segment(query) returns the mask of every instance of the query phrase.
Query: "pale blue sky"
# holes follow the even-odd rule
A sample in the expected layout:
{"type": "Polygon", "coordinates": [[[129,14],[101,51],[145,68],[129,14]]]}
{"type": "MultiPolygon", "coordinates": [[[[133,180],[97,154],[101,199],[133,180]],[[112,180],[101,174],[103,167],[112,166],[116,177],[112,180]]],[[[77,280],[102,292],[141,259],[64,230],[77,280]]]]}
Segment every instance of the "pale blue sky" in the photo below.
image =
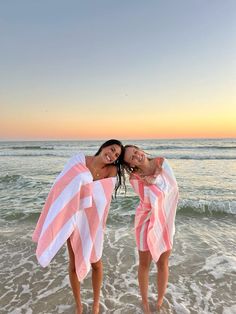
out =
{"type": "Polygon", "coordinates": [[[235,98],[234,90],[236,67],[235,63],[236,49],[236,1],[224,0],[205,0],[119,1],[8,1],[0,1],[0,44],[1,48],[0,69],[0,103],[5,121],[15,114],[19,120],[19,113],[29,114],[33,119],[45,112],[57,112],[65,115],[71,112],[81,113],[84,119],[96,111],[108,120],[120,111],[133,118],[144,109],[158,113],[188,112],[189,105],[199,115],[206,110],[206,105],[212,110],[220,110],[224,101],[227,111],[232,110],[235,98]]]}

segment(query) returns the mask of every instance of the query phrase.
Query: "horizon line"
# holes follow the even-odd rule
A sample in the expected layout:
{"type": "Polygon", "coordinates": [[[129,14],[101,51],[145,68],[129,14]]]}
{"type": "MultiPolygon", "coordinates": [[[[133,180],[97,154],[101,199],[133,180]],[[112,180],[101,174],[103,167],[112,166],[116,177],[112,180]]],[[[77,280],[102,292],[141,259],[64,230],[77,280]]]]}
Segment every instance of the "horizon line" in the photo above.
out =
{"type": "MultiPolygon", "coordinates": [[[[236,137],[179,137],[177,138],[132,138],[128,139],[120,138],[119,137],[118,140],[125,141],[137,141],[160,140],[215,140],[219,139],[224,140],[222,139],[229,140],[236,140],[236,137]]],[[[69,141],[73,142],[80,141],[105,141],[111,139],[117,139],[112,137],[107,139],[102,138],[78,139],[36,139],[0,139],[0,142],[43,142],[41,141],[48,142],[59,141],[63,142],[69,141]]]]}

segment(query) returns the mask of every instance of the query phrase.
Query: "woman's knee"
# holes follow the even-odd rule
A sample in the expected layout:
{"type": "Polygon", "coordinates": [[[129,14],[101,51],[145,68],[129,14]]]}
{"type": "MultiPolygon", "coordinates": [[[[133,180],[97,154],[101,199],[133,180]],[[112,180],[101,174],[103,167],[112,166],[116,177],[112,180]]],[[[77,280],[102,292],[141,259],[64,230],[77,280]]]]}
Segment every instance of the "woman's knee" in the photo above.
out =
{"type": "Polygon", "coordinates": [[[102,262],[100,259],[98,262],[94,263],[91,264],[92,270],[97,271],[102,270],[103,267],[102,262]]]}
{"type": "Polygon", "coordinates": [[[157,266],[159,270],[162,270],[166,269],[167,266],[168,268],[169,258],[171,251],[166,251],[168,252],[164,252],[160,257],[157,263],[157,266]]]}
{"type": "Polygon", "coordinates": [[[149,251],[144,251],[146,252],[139,251],[139,267],[143,269],[144,270],[149,269],[150,267],[151,261],[152,259],[149,251]]]}

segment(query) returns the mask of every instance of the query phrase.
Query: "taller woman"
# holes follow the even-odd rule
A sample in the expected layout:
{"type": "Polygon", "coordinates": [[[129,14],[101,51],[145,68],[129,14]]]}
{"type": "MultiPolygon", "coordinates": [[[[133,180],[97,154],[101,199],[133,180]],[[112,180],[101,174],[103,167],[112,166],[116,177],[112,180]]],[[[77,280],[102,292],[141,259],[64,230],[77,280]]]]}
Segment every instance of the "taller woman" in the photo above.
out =
{"type": "Polygon", "coordinates": [[[63,244],[67,241],[69,256],[69,276],[72,289],[76,304],[76,314],[82,313],[82,304],[80,294],[80,283],[86,276],[92,265],[92,282],[94,302],[92,313],[99,313],[99,303],[103,272],[101,259],[103,247],[104,230],[113,191],[118,189],[122,183],[122,173],[120,163],[120,159],[123,153],[123,146],[120,141],[112,139],[104,143],[98,150],[94,156],[86,156],[81,152],[71,158],[57,178],[49,194],[33,235],[33,241],[38,242],[36,253],[37,259],[42,266],[47,266],[63,244]]]}
{"type": "Polygon", "coordinates": [[[139,258],[138,277],[143,306],[145,313],[150,313],[148,297],[149,270],[152,258],[156,264],[158,270],[157,281],[158,290],[157,309],[161,307],[166,289],[168,280],[168,261],[171,251],[173,242],[173,238],[175,230],[174,222],[178,198],[178,189],[176,180],[172,170],[166,159],[160,157],[154,158],[148,158],[142,150],[135,146],[131,145],[125,146],[124,162],[126,169],[130,175],[130,182],[134,190],[139,196],[140,202],[136,210],[135,219],[135,223],[136,241],[139,252],[139,258]]]}

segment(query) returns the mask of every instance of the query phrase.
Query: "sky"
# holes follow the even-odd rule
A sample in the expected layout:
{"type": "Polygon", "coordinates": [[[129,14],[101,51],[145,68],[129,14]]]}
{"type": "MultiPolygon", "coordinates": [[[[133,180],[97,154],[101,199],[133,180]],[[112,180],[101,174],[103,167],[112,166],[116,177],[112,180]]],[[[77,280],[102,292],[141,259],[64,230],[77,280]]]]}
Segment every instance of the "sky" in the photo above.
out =
{"type": "Polygon", "coordinates": [[[106,0],[63,1],[59,0],[2,1],[0,3],[0,140],[93,139],[117,138],[122,139],[173,138],[236,138],[236,0],[106,0]]]}

